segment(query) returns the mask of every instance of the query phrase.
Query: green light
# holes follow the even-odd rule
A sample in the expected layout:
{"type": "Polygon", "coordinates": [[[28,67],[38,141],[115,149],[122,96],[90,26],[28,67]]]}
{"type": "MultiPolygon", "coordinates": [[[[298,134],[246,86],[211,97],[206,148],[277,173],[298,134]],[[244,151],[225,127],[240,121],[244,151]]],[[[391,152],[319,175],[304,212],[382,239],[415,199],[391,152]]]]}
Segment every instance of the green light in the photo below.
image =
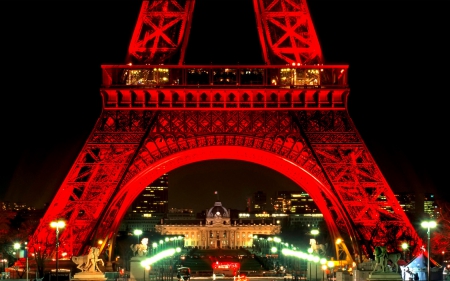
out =
{"type": "Polygon", "coordinates": [[[401,247],[402,247],[403,250],[406,250],[408,248],[408,244],[406,243],[402,243],[401,247]]]}
{"type": "Polygon", "coordinates": [[[421,226],[425,228],[435,228],[437,225],[438,224],[434,221],[425,221],[421,223],[421,226]]]}

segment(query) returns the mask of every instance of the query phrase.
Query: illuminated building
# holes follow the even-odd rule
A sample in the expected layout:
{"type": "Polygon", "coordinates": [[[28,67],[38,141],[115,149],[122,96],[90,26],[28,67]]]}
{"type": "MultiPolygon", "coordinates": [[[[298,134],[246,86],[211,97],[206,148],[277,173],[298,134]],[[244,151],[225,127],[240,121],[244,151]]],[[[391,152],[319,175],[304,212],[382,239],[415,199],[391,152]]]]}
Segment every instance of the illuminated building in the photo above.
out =
{"type": "Polygon", "coordinates": [[[424,196],[423,208],[424,214],[430,217],[431,218],[435,218],[438,216],[436,203],[435,200],[434,194],[426,193],[424,196]]]}
{"type": "Polygon", "coordinates": [[[267,198],[266,193],[265,193],[261,191],[257,191],[252,197],[251,208],[249,211],[267,211],[267,198]]]}
{"type": "Polygon", "coordinates": [[[153,182],[145,188],[132,204],[132,212],[137,213],[168,213],[168,196],[169,192],[168,187],[169,187],[168,174],[166,173],[153,182]]]}
{"type": "Polygon", "coordinates": [[[313,200],[309,195],[309,194],[302,191],[278,191],[276,197],[273,201],[273,208],[275,212],[280,212],[287,213],[285,212],[294,213],[303,213],[301,214],[310,213],[320,213],[316,205],[313,200]]]}
{"type": "Polygon", "coordinates": [[[127,231],[129,232],[135,229],[139,229],[145,232],[156,232],[156,227],[164,217],[164,213],[138,213],[128,212],[125,217],[120,224],[119,231],[127,231]]]}
{"type": "Polygon", "coordinates": [[[397,193],[396,195],[397,199],[399,202],[401,207],[405,213],[409,216],[414,216],[416,213],[416,197],[414,193],[408,193],[404,192],[402,193],[397,193]]]}
{"type": "Polygon", "coordinates": [[[156,226],[156,231],[163,235],[180,235],[184,236],[185,246],[205,248],[228,248],[251,247],[253,244],[253,236],[258,234],[275,235],[281,233],[281,226],[276,224],[276,220],[268,215],[265,217],[250,218],[246,217],[240,217],[235,219],[231,218],[230,210],[223,207],[221,202],[215,202],[213,207],[206,211],[206,219],[197,219],[191,220],[189,224],[184,220],[177,221],[175,220],[164,220],[161,224],[156,226]]]}

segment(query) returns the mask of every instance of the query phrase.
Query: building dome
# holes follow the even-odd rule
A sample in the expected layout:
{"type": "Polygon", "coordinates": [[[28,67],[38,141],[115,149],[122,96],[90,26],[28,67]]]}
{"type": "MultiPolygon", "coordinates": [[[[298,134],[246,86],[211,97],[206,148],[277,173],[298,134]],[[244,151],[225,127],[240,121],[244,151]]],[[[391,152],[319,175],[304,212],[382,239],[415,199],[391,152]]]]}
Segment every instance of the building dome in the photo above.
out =
{"type": "Polygon", "coordinates": [[[222,206],[221,202],[215,202],[213,207],[208,210],[206,215],[208,219],[209,218],[230,218],[230,214],[228,210],[224,207],[222,206]]]}

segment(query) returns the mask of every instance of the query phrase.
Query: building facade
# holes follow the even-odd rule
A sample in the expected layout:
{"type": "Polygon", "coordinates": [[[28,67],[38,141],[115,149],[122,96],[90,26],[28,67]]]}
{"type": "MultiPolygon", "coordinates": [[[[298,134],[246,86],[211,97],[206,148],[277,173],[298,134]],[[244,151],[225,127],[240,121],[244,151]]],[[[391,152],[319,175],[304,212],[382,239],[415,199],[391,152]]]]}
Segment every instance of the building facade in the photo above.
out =
{"type": "Polygon", "coordinates": [[[251,247],[253,244],[253,235],[278,235],[281,231],[281,225],[276,224],[275,220],[251,219],[238,219],[232,220],[230,214],[230,210],[223,207],[221,202],[215,202],[213,207],[207,210],[205,219],[191,220],[189,224],[184,221],[168,221],[167,225],[164,220],[160,225],[156,225],[156,231],[163,235],[180,235],[184,236],[184,246],[189,247],[196,247],[206,249],[228,248],[233,249],[243,247],[251,247]]]}
{"type": "Polygon", "coordinates": [[[131,208],[133,213],[167,213],[169,208],[168,209],[169,184],[168,173],[164,174],[145,188],[141,193],[134,201],[131,208]]]}

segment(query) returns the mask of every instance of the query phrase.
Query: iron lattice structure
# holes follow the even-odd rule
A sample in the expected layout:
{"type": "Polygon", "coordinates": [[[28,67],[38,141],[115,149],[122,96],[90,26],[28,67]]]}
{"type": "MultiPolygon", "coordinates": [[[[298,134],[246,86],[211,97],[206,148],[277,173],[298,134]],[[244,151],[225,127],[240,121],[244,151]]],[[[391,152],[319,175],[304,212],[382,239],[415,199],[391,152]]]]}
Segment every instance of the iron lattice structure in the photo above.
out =
{"type": "Polygon", "coordinates": [[[52,244],[55,236],[48,223],[57,218],[65,218],[68,227],[60,235],[60,247],[70,255],[79,255],[100,238],[103,242],[102,250],[112,240],[127,209],[148,183],[178,167],[199,161],[215,159],[242,160],[267,166],[290,178],[312,197],[323,214],[332,239],[343,238],[355,254],[370,253],[373,245],[386,245],[392,250],[396,250],[400,241],[409,241],[413,251],[418,251],[422,242],[401,207],[354,125],[347,111],[348,86],[346,65],[315,65],[323,59],[306,3],[302,0],[253,0],[261,44],[266,66],[182,66],[195,0],[171,0],[166,1],[144,1],[130,45],[128,57],[138,65],[103,66],[103,85],[100,91],[103,101],[103,110],[92,132],[53,200],[29,244],[31,252],[44,243],[52,244]],[[174,60],[179,63],[159,65],[174,60]]]}

